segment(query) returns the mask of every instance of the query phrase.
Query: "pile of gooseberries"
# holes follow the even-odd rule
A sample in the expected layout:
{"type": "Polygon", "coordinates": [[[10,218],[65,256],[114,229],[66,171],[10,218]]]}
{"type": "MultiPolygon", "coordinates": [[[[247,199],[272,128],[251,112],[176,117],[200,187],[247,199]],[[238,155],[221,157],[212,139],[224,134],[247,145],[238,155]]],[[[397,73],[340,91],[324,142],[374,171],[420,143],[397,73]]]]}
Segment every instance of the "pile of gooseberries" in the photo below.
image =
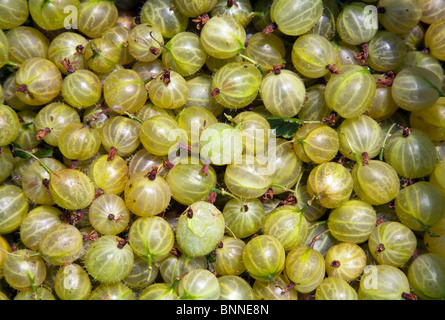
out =
{"type": "Polygon", "coordinates": [[[79,0],[0,0],[0,300],[441,300],[445,297],[445,0],[79,0]]]}

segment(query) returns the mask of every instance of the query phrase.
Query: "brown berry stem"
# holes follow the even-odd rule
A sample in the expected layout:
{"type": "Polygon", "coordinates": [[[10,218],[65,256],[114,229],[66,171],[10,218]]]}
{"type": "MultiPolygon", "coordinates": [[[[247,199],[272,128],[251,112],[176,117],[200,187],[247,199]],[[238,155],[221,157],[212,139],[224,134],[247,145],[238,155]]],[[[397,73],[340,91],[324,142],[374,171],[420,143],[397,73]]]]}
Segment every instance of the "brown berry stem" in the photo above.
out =
{"type": "Polygon", "coordinates": [[[163,81],[166,86],[168,86],[171,81],[171,75],[170,70],[166,69],[164,69],[164,73],[161,75],[160,80],[163,81]]]}
{"type": "Polygon", "coordinates": [[[390,71],[383,74],[384,78],[385,79],[379,78],[377,82],[377,87],[381,88],[382,87],[391,87],[393,83],[395,78],[395,73],[392,71],[390,71]]]}
{"type": "Polygon", "coordinates": [[[118,151],[116,147],[114,146],[112,146],[109,151],[108,153],[107,160],[107,161],[111,161],[114,160],[115,156],[116,156],[118,151]]]}
{"type": "Polygon", "coordinates": [[[284,64],[280,65],[275,65],[274,63],[273,68],[270,72],[275,74],[276,75],[282,74],[281,73],[281,69],[285,67],[285,65],[284,64]]]}
{"type": "Polygon", "coordinates": [[[272,186],[268,188],[268,189],[262,197],[262,199],[268,201],[266,200],[270,200],[273,199],[274,193],[273,195],[273,190],[272,186]]]}
{"type": "Polygon", "coordinates": [[[153,47],[153,46],[149,48],[149,50],[152,54],[156,56],[159,55],[160,52],[159,48],[153,47]]]}
{"type": "Polygon", "coordinates": [[[313,249],[315,242],[324,234],[328,232],[330,232],[330,230],[328,229],[325,230],[316,235],[312,240],[309,246],[309,247],[313,249]]]}
{"type": "Polygon", "coordinates": [[[326,67],[327,71],[328,69],[332,75],[336,75],[340,74],[340,70],[334,66],[333,66],[329,64],[326,67]]]}
{"type": "Polygon", "coordinates": [[[28,95],[33,99],[34,98],[32,93],[28,91],[28,87],[27,84],[22,84],[20,85],[16,88],[16,92],[20,92],[28,95]]]}
{"type": "Polygon", "coordinates": [[[385,247],[383,243],[380,243],[377,247],[375,251],[376,256],[378,257],[385,249],[385,247]]]}
{"type": "Polygon", "coordinates": [[[298,201],[295,195],[291,194],[284,200],[283,204],[286,205],[293,205],[298,203],[298,201]]]}
{"type": "Polygon", "coordinates": [[[163,163],[163,167],[167,169],[168,170],[170,170],[175,166],[172,162],[168,161],[164,161],[163,163]]]}
{"type": "Polygon", "coordinates": [[[100,196],[104,194],[104,190],[102,188],[98,188],[95,193],[94,196],[93,201],[95,200],[100,196]]]}
{"type": "Polygon", "coordinates": [[[178,258],[181,256],[181,252],[176,248],[174,247],[168,252],[178,258]]]}
{"type": "Polygon", "coordinates": [[[296,284],[295,283],[291,281],[282,291],[281,294],[285,294],[286,293],[295,287],[296,284]]]}
{"type": "Polygon", "coordinates": [[[214,204],[216,200],[217,194],[216,192],[210,192],[206,200],[206,202],[213,204],[214,204]]]}
{"type": "Polygon", "coordinates": [[[76,46],[76,53],[73,54],[79,54],[84,55],[84,51],[85,47],[81,44],[80,44],[76,46]]]}
{"type": "Polygon", "coordinates": [[[278,29],[278,27],[276,23],[274,22],[272,23],[263,29],[263,33],[266,35],[268,35],[272,33],[277,29],[278,29]]]}
{"type": "Polygon", "coordinates": [[[329,117],[323,119],[323,124],[328,124],[332,126],[335,126],[336,121],[336,117],[337,115],[335,111],[331,111],[331,112],[329,116],[329,117]]]}
{"type": "Polygon", "coordinates": [[[213,100],[217,95],[221,94],[220,93],[220,89],[219,88],[215,88],[211,91],[210,96],[213,100]]]}
{"type": "Polygon", "coordinates": [[[402,298],[406,300],[418,300],[418,297],[416,295],[409,293],[403,292],[402,294],[402,298]]]}
{"type": "Polygon", "coordinates": [[[156,175],[159,173],[159,169],[156,165],[152,166],[152,170],[148,172],[145,176],[146,177],[151,181],[155,180],[156,179],[156,175]]]}
{"type": "Polygon", "coordinates": [[[76,70],[73,65],[68,58],[64,58],[64,59],[60,61],[62,65],[67,71],[68,74],[71,74],[75,72],[76,70]]]}
{"type": "Polygon", "coordinates": [[[360,60],[363,66],[367,66],[366,59],[370,58],[369,57],[368,45],[369,44],[365,43],[363,44],[362,45],[362,52],[361,52],[356,55],[355,54],[355,59],[360,60]]]}
{"type": "Polygon", "coordinates": [[[86,235],[83,235],[83,242],[85,242],[89,240],[94,241],[98,239],[98,236],[95,230],[92,230],[91,232],[86,235]]]}
{"type": "Polygon", "coordinates": [[[210,164],[210,162],[211,164],[210,159],[206,159],[204,162],[204,164],[200,171],[200,173],[206,175],[207,177],[209,170],[210,164]]]}
{"type": "Polygon", "coordinates": [[[338,260],[333,260],[330,265],[330,267],[335,268],[339,268],[341,264],[342,263],[338,260]]]}
{"type": "Polygon", "coordinates": [[[238,3],[236,1],[232,0],[228,0],[227,3],[227,7],[231,8],[234,4],[236,7],[239,7],[238,3]]]}
{"type": "Polygon", "coordinates": [[[45,129],[41,129],[37,130],[36,140],[37,138],[37,140],[41,140],[47,135],[50,133],[51,133],[51,129],[47,127],[45,129]]]}
{"type": "Polygon", "coordinates": [[[413,130],[407,127],[403,127],[402,130],[403,128],[403,133],[402,133],[405,138],[409,137],[412,131],[413,130]]]}
{"type": "Polygon", "coordinates": [[[210,18],[208,13],[204,13],[198,16],[194,19],[191,20],[191,21],[196,23],[196,28],[197,30],[201,30],[202,28],[210,18]]]}
{"type": "Polygon", "coordinates": [[[369,164],[369,154],[366,152],[362,153],[363,162],[362,160],[363,167],[364,166],[370,165],[369,164]]]}
{"type": "Polygon", "coordinates": [[[119,249],[123,249],[125,246],[129,241],[128,239],[122,239],[116,238],[117,242],[118,242],[117,246],[119,249]]]}
{"type": "Polygon", "coordinates": [[[378,217],[376,221],[375,227],[376,226],[377,226],[385,222],[384,221],[382,218],[383,217],[378,217]]]}

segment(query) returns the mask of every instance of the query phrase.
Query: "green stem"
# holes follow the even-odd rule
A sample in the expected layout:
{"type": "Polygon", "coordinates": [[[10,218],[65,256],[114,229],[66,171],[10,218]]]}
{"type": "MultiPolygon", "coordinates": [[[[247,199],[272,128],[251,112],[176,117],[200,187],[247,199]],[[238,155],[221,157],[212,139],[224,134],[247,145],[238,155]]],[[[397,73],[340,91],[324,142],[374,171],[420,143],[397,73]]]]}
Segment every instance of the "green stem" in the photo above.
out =
{"type": "Polygon", "coordinates": [[[259,12],[255,11],[251,13],[254,14],[256,16],[261,17],[265,16],[265,12],[259,12]]]}
{"type": "Polygon", "coordinates": [[[263,78],[265,75],[261,67],[257,62],[245,55],[241,53],[238,53],[239,56],[244,59],[250,62],[256,66],[256,67],[260,72],[263,78]]]}
{"type": "Polygon", "coordinates": [[[151,32],[149,33],[152,39],[156,42],[157,42],[160,47],[162,47],[168,51],[171,51],[169,47],[168,49],[163,43],[158,40],[152,35],[153,31],[149,31],[151,32]]]}
{"type": "Polygon", "coordinates": [[[328,220],[322,220],[324,221],[320,221],[313,224],[309,227],[308,226],[308,230],[319,226],[325,224],[327,224],[328,220]]]}
{"type": "Polygon", "coordinates": [[[22,124],[24,130],[30,130],[29,126],[30,128],[33,124],[34,126],[34,122],[29,122],[22,124]]]}
{"type": "Polygon", "coordinates": [[[296,118],[288,118],[277,116],[272,116],[264,118],[267,120],[281,120],[285,122],[294,123],[296,123],[302,125],[307,124],[311,124],[315,123],[318,124],[322,124],[322,121],[312,120],[304,120],[296,118]]]}
{"type": "Polygon", "coordinates": [[[150,279],[152,274],[153,269],[152,264],[152,256],[151,254],[147,254],[146,258],[147,260],[149,275],[148,273],[147,279],[150,279]]]}
{"type": "Polygon", "coordinates": [[[26,150],[20,148],[16,148],[14,147],[12,151],[19,151],[27,154],[33,158],[37,161],[38,161],[40,165],[41,165],[48,174],[51,174],[53,171],[39,158],[30,152],[26,150]]]}
{"type": "Polygon", "coordinates": [[[310,208],[310,204],[307,202],[304,206],[304,207],[297,211],[300,212],[298,213],[304,214],[304,213],[309,206],[310,208]]]}
{"type": "Polygon", "coordinates": [[[14,68],[20,68],[21,64],[20,66],[19,64],[8,60],[6,63],[6,65],[10,66],[14,68]]]}
{"type": "Polygon", "coordinates": [[[143,122],[145,121],[141,119],[133,114],[129,113],[128,111],[124,111],[124,113],[128,115],[128,116],[134,120],[138,121],[141,124],[145,123],[143,122]]]}
{"type": "Polygon", "coordinates": [[[9,255],[11,255],[17,257],[23,257],[20,255],[14,254],[10,252],[5,251],[4,249],[0,247],[0,251],[1,251],[6,254],[9,255]]]}
{"type": "Polygon", "coordinates": [[[37,286],[36,286],[34,278],[32,277],[28,271],[26,271],[26,273],[27,277],[31,284],[31,290],[32,290],[34,294],[37,294],[37,286]]]}
{"type": "Polygon", "coordinates": [[[43,254],[41,252],[37,252],[37,253],[30,254],[29,256],[30,258],[39,257],[43,257],[43,254]]]}
{"type": "Polygon", "coordinates": [[[186,291],[184,289],[185,293],[184,291],[183,295],[180,296],[180,300],[195,300],[196,298],[195,296],[191,295],[186,291]]]}
{"type": "Polygon", "coordinates": [[[277,287],[279,287],[280,288],[278,283],[274,278],[272,275],[268,275],[270,276],[266,277],[266,280],[269,281],[277,287]]]}
{"type": "Polygon", "coordinates": [[[146,85],[152,81],[156,79],[164,74],[164,71],[159,72],[156,76],[152,77],[151,77],[143,81],[144,85],[146,85]]]}
{"type": "Polygon", "coordinates": [[[438,235],[432,232],[431,231],[428,226],[424,226],[425,230],[425,232],[429,235],[427,236],[434,237],[440,237],[440,235],[438,235]]]}
{"type": "Polygon", "coordinates": [[[187,256],[186,255],[183,267],[185,270],[187,268],[188,264],[191,259],[191,257],[187,256]]]}
{"type": "MultiPolygon", "coordinates": [[[[226,225],[225,226],[225,227],[228,231],[229,229],[229,231],[236,240],[237,238],[236,236],[231,229],[226,225]]],[[[244,210],[244,206],[242,206],[243,208],[243,212],[246,212],[244,210]]]]}
{"type": "Polygon", "coordinates": [[[340,133],[344,136],[348,144],[355,159],[358,165],[362,165],[362,162],[359,156],[353,147],[348,139],[344,133],[345,132],[340,133]]]}
{"type": "Polygon", "coordinates": [[[102,55],[97,49],[94,44],[90,42],[90,46],[92,53],[93,51],[93,56],[92,55],[90,59],[94,58],[94,57],[99,56],[106,60],[107,61],[113,63],[113,61],[102,55]]]}
{"type": "MultiPolygon", "coordinates": [[[[210,188],[210,192],[214,192],[218,194],[218,195],[227,196],[228,196],[238,201],[241,206],[241,212],[246,212],[245,210],[243,201],[239,198],[227,191],[216,188],[210,188]]],[[[231,231],[232,235],[234,233],[229,229],[231,231]]]]}
{"type": "Polygon", "coordinates": [[[394,127],[395,126],[398,124],[394,123],[393,123],[390,128],[386,134],[386,135],[383,142],[381,150],[379,156],[379,158],[382,162],[383,160],[384,150],[385,150],[387,139],[388,139],[390,134],[394,127]]]}
{"type": "Polygon", "coordinates": [[[40,9],[41,12],[43,9],[47,4],[50,0],[43,0],[41,4],[39,9],[40,9]]]}
{"type": "Polygon", "coordinates": [[[231,124],[235,126],[237,125],[237,124],[232,116],[228,115],[229,114],[224,113],[225,118],[230,121],[231,124]]]}
{"type": "Polygon", "coordinates": [[[319,198],[319,195],[315,195],[309,200],[308,200],[306,204],[308,205],[306,206],[311,206],[313,201],[316,200],[320,199],[319,198]]]}
{"type": "Polygon", "coordinates": [[[226,195],[232,198],[238,200],[243,206],[243,202],[239,198],[227,191],[216,188],[210,188],[210,192],[211,191],[223,196],[227,196],[226,195]]]}
{"type": "Polygon", "coordinates": [[[302,178],[303,174],[303,172],[305,171],[301,170],[298,177],[297,181],[294,188],[295,189],[294,192],[296,193],[302,178]]]}
{"type": "Polygon", "coordinates": [[[274,183],[272,183],[271,186],[277,188],[284,190],[287,192],[294,192],[296,191],[288,188],[288,187],[274,183]]]}
{"type": "Polygon", "coordinates": [[[180,280],[179,279],[175,279],[172,284],[169,288],[172,290],[176,290],[176,288],[180,280]]]}
{"type": "Polygon", "coordinates": [[[287,141],[282,143],[282,145],[291,144],[292,144],[297,140],[295,138],[291,140],[287,140],[287,141]]]}
{"type": "Polygon", "coordinates": [[[152,269],[152,256],[151,254],[147,254],[146,259],[147,257],[147,262],[149,270],[151,271],[152,269]]]}
{"type": "Polygon", "coordinates": [[[440,91],[432,82],[424,77],[422,77],[423,80],[429,84],[432,89],[436,90],[440,98],[441,97],[445,97],[445,94],[440,91]]]}

